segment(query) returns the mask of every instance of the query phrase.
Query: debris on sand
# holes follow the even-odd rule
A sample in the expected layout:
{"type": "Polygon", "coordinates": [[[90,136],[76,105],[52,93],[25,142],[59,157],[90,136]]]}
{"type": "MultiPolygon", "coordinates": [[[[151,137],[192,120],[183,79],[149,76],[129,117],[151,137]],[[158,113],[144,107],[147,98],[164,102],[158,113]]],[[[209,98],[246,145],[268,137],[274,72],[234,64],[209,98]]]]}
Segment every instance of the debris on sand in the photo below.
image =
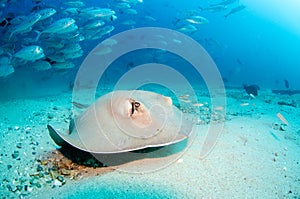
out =
{"type": "Polygon", "coordinates": [[[276,114],[279,119],[286,125],[288,125],[288,122],[281,113],[278,113],[276,114]]]}

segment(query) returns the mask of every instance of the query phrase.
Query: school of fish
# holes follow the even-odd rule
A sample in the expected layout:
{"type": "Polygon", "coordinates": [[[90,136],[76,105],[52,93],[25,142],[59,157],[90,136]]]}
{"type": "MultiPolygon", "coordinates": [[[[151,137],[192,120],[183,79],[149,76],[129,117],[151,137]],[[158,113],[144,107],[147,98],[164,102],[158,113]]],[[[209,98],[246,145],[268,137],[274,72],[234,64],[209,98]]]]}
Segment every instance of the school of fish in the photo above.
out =
{"type": "MultiPolygon", "coordinates": [[[[82,0],[69,0],[61,2],[59,6],[55,6],[45,3],[41,0],[32,0],[32,6],[30,10],[25,10],[20,13],[15,13],[4,10],[11,4],[16,2],[13,0],[0,0],[1,11],[0,12],[0,78],[6,77],[15,72],[17,68],[26,66],[39,71],[52,70],[67,70],[76,66],[76,59],[81,58],[85,53],[82,47],[91,41],[100,40],[104,37],[109,35],[120,25],[126,26],[130,28],[134,28],[136,24],[135,18],[139,18],[144,21],[157,22],[158,20],[151,16],[144,13],[140,14],[135,6],[144,2],[141,0],[113,0],[113,4],[106,4],[102,7],[92,6],[87,6],[82,0]],[[119,21],[118,15],[129,15],[128,19],[119,21]]],[[[237,4],[238,0],[224,0],[218,3],[211,4],[207,7],[199,7],[194,10],[184,10],[180,12],[180,16],[175,18],[173,22],[174,29],[187,34],[192,34],[199,31],[199,27],[203,24],[208,24],[209,20],[201,15],[206,12],[222,12],[227,10],[231,7],[230,11],[223,17],[226,19],[231,15],[244,9],[245,6],[237,4]]],[[[95,53],[100,55],[112,52],[110,47],[116,41],[111,41],[104,50],[95,53]]]]}

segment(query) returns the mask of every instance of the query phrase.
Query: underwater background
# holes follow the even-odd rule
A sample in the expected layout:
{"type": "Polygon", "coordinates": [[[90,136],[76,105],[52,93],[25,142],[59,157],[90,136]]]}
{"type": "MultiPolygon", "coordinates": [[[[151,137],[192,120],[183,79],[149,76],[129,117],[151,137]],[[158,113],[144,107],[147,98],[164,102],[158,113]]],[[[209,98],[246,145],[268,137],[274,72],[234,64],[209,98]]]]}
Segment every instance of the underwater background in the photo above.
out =
{"type": "MultiPolygon", "coordinates": [[[[54,92],[60,92],[67,88],[73,83],[77,71],[85,57],[94,47],[109,36],[129,29],[143,27],[162,27],[180,31],[190,36],[201,44],[213,59],[227,84],[234,86],[240,86],[244,84],[256,84],[267,89],[285,89],[284,80],[288,80],[290,89],[299,89],[298,66],[300,61],[298,56],[299,48],[299,29],[297,21],[298,15],[294,8],[299,6],[296,1],[282,3],[278,1],[261,2],[257,1],[187,1],[148,1],[129,3],[114,1],[103,1],[99,2],[87,1],[82,2],[85,6],[73,11],[77,5],[69,4],[63,1],[29,1],[24,1],[21,11],[17,1],[2,1],[1,14],[2,19],[1,32],[1,58],[9,59],[14,69],[13,73],[1,72],[1,98],[36,96],[54,92]],[[43,35],[36,42],[32,41],[38,34],[34,31],[39,31],[62,18],[74,18],[78,27],[74,32],[86,36],[82,41],[68,40],[62,37],[68,33],[51,36],[52,32],[43,35]],[[5,22],[6,19],[11,20],[16,17],[21,18],[47,8],[54,8],[56,12],[47,18],[28,26],[32,31],[21,30],[8,39],[9,35],[20,22],[5,22]],[[89,28],[85,26],[98,20],[97,18],[91,19],[91,15],[78,14],[80,9],[95,7],[108,8],[115,12],[116,19],[101,20],[106,23],[100,28],[95,27],[89,28]],[[79,44],[76,56],[72,56],[65,60],[57,60],[58,55],[51,60],[54,54],[54,48],[49,43],[60,41],[64,44],[72,43],[79,44]],[[28,61],[16,58],[13,55],[24,47],[33,44],[42,46],[45,56],[41,59],[28,61]],[[29,64],[40,60],[45,60],[52,64],[58,61],[73,62],[73,66],[62,66],[62,68],[35,69],[29,64]],[[190,23],[185,20],[195,16],[203,16],[208,21],[197,23],[190,23]],[[224,16],[239,6],[244,6],[245,8],[225,18],[224,16]],[[110,26],[114,28],[110,33],[99,33],[102,28],[110,26]],[[195,30],[184,29],[186,25],[194,26],[195,30]],[[103,34],[97,38],[88,37],[87,34],[96,35],[103,34]]],[[[166,61],[168,57],[161,55],[155,55],[156,63],[166,63],[180,68],[191,69],[182,63],[176,63],[177,59],[170,59],[166,61]]],[[[128,65],[134,66],[140,63],[147,62],[144,57],[134,56],[134,60],[130,59],[122,66],[117,66],[122,70],[127,70],[128,65]]],[[[2,59],[3,65],[8,61],[2,59]]],[[[58,48],[64,50],[67,46],[58,48]]],[[[62,52],[59,56],[66,55],[62,52]]]]}
{"type": "MultiPolygon", "coordinates": [[[[197,0],[103,0],[99,1],[91,0],[0,0],[0,146],[1,198],[42,198],[87,198],[263,198],[300,198],[300,168],[299,164],[300,140],[300,67],[300,2],[296,0],[197,0]],[[188,141],[188,147],[166,168],[152,172],[135,174],[128,172],[132,166],[143,165],[143,160],[130,162],[125,167],[125,172],[98,162],[94,159],[69,156],[72,151],[62,151],[53,141],[48,133],[47,124],[68,127],[76,108],[81,109],[85,106],[72,98],[76,87],[76,78],[84,60],[97,45],[104,41],[102,49],[94,51],[99,57],[99,63],[110,54],[117,41],[109,38],[125,31],[146,27],[158,27],[177,31],[193,39],[200,44],[216,64],[226,91],[226,106],[213,107],[213,100],[219,96],[210,94],[204,77],[186,60],[180,56],[162,49],[147,48],[133,51],[123,55],[114,60],[101,77],[99,81],[95,99],[115,89],[114,87],[122,76],[136,67],[148,63],[157,63],[169,66],[185,77],[194,89],[194,94],[178,86],[178,97],[165,85],[146,84],[138,88],[156,92],[173,98],[173,102],[181,111],[190,115],[195,126],[193,137],[188,141]],[[199,155],[211,123],[223,124],[222,131],[211,153],[205,159],[199,155]],[[196,100],[192,98],[196,93],[196,100]]],[[[184,148],[179,142],[179,146],[165,147],[168,153],[158,159],[167,157],[172,150],[176,154],[184,148]]],[[[147,158],[156,160],[148,154],[147,158]]]]}

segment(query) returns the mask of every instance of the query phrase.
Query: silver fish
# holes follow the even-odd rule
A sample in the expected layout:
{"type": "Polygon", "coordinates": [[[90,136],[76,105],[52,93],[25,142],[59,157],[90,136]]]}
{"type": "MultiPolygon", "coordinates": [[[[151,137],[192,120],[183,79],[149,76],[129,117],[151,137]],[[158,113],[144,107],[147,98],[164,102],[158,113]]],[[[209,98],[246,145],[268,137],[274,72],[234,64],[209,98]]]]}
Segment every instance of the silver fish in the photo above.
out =
{"type": "Polygon", "coordinates": [[[201,16],[192,16],[185,19],[185,20],[190,23],[195,24],[206,24],[210,22],[205,18],[201,16]]]}
{"type": "Polygon", "coordinates": [[[246,6],[242,5],[239,6],[234,8],[228,13],[224,16],[225,18],[226,20],[227,18],[227,17],[242,10],[246,8],[246,6]]]}
{"type": "Polygon", "coordinates": [[[45,57],[43,50],[40,46],[32,45],[31,46],[27,46],[22,48],[21,50],[14,54],[14,57],[20,58],[20,59],[28,61],[32,61],[40,59],[45,57]]]}
{"type": "Polygon", "coordinates": [[[122,10],[123,9],[127,9],[131,8],[130,4],[123,2],[119,2],[121,3],[115,3],[114,6],[115,7],[122,10]]]}
{"type": "Polygon", "coordinates": [[[105,23],[105,22],[101,20],[91,20],[93,21],[89,21],[81,27],[80,26],[80,30],[91,29],[98,28],[106,24],[105,23]]]}
{"type": "Polygon", "coordinates": [[[194,25],[188,24],[190,25],[186,25],[178,29],[178,31],[186,33],[193,33],[197,31],[198,30],[194,25]]]}
{"type": "Polygon", "coordinates": [[[115,28],[114,26],[106,26],[101,30],[101,34],[103,35],[111,33],[115,28]]]}
{"type": "Polygon", "coordinates": [[[84,7],[85,5],[83,2],[78,0],[79,1],[67,1],[63,3],[64,5],[72,7],[84,7]]]}
{"type": "Polygon", "coordinates": [[[138,14],[137,10],[130,8],[128,9],[123,10],[123,12],[127,14],[134,15],[138,14]]]}
{"type": "Polygon", "coordinates": [[[63,32],[63,30],[67,28],[76,22],[73,18],[64,18],[59,20],[54,22],[54,23],[50,25],[41,32],[36,31],[38,34],[37,38],[36,36],[36,41],[38,40],[40,36],[44,33],[58,33],[59,31],[63,32]]]}
{"type": "Polygon", "coordinates": [[[219,12],[223,11],[227,9],[227,6],[225,5],[211,5],[211,6],[204,8],[203,8],[199,6],[197,7],[202,11],[217,12],[219,12]]]}
{"type": "Polygon", "coordinates": [[[63,34],[73,32],[77,30],[78,30],[78,26],[74,23],[75,24],[72,24],[69,26],[63,29],[56,32],[56,34],[63,34]]]}
{"type": "Polygon", "coordinates": [[[13,29],[9,37],[9,41],[13,35],[17,33],[19,33],[26,30],[36,23],[37,22],[38,22],[41,17],[41,15],[37,13],[32,15],[31,15],[22,22],[14,27],[13,28],[13,29]]]}
{"type": "Polygon", "coordinates": [[[119,2],[123,2],[132,4],[143,3],[143,0],[116,0],[119,2]]]}
{"type": "Polygon", "coordinates": [[[213,6],[221,5],[226,6],[234,3],[239,0],[225,0],[219,3],[213,4],[210,5],[213,6]]]}
{"type": "Polygon", "coordinates": [[[15,72],[14,67],[11,65],[6,64],[4,65],[0,65],[0,77],[5,77],[15,72]]]}
{"type": "Polygon", "coordinates": [[[83,49],[82,51],[81,49],[77,51],[64,54],[65,59],[75,59],[80,57],[83,56],[83,49]]]}
{"type": "Polygon", "coordinates": [[[123,21],[122,20],[121,24],[124,25],[132,26],[136,24],[137,23],[133,20],[130,19],[123,21]]]}
{"type": "Polygon", "coordinates": [[[115,15],[115,11],[111,9],[107,8],[89,7],[91,8],[87,8],[80,10],[80,14],[79,15],[81,16],[89,19],[94,18],[109,18],[113,15],[115,15]]]}
{"type": "Polygon", "coordinates": [[[74,68],[75,67],[74,63],[67,61],[65,62],[59,62],[52,64],[52,67],[58,69],[65,69],[74,68]]]}
{"type": "Polygon", "coordinates": [[[43,71],[48,70],[52,68],[50,63],[49,62],[40,60],[41,61],[37,61],[29,65],[36,70],[41,71],[43,71]]]}
{"type": "Polygon", "coordinates": [[[41,18],[39,19],[40,21],[48,18],[52,16],[56,13],[56,10],[53,8],[46,8],[44,9],[39,11],[36,13],[41,15],[41,18]]]}

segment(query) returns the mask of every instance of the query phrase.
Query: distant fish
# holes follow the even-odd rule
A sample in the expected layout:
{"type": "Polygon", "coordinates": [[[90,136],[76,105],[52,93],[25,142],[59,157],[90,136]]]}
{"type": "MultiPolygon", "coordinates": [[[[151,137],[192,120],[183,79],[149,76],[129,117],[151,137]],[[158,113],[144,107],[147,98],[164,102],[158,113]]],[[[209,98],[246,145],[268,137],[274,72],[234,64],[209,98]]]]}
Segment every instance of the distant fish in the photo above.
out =
{"type": "Polygon", "coordinates": [[[147,15],[143,17],[148,21],[152,21],[153,22],[158,21],[156,19],[151,16],[147,15]]]}
{"type": "Polygon", "coordinates": [[[221,2],[216,4],[211,4],[211,6],[226,6],[234,3],[238,1],[239,0],[225,0],[221,2]]]}
{"type": "Polygon", "coordinates": [[[87,7],[89,8],[80,9],[79,12],[79,16],[84,17],[87,19],[93,19],[98,18],[107,19],[111,20],[111,16],[115,15],[115,11],[111,9],[107,8],[91,7],[87,7]]]}
{"type": "Polygon", "coordinates": [[[240,6],[234,8],[228,13],[224,16],[225,18],[226,20],[227,18],[227,17],[231,15],[240,11],[241,11],[246,8],[244,5],[240,5],[240,6]]]}
{"type": "Polygon", "coordinates": [[[138,13],[135,9],[129,8],[130,9],[126,9],[122,11],[127,14],[134,15],[138,14],[138,13]]]}
{"type": "Polygon", "coordinates": [[[74,63],[67,61],[65,62],[59,62],[52,64],[52,67],[58,69],[67,69],[74,68],[75,67],[74,63]]]}
{"type": "Polygon", "coordinates": [[[197,7],[202,11],[216,12],[220,12],[223,11],[227,9],[227,6],[225,5],[210,5],[209,7],[203,8],[199,6],[197,7]]]}
{"type": "Polygon", "coordinates": [[[53,23],[47,27],[41,32],[36,31],[38,34],[37,38],[36,36],[36,41],[38,40],[40,36],[44,33],[56,33],[61,31],[61,32],[65,29],[67,28],[76,22],[74,19],[70,18],[64,18],[59,20],[58,20],[53,23]]]}
{"type": "Polygon", "coordinates": [[[53,8],[46,8],[41,10],[40,10],[36,12],[37,14],[41,15],[40,19],[38,20],[40,21],[48,18],[52,16],[56,13],[56,10],[53,8]]]}
{"type": "Polygon", "coordinates": [[[131,4],[142,3],[143,3],[143,0],[117,0],[117,1],[131,4]]]}
{"type": "Polygon", "coordinates": [[[45,57],[43,50],[40,46],[32,45],[24,47],[19,51],[14,54],[14,58],[15,57],[22,59],[26,61],[34,61],[45,57]]]}
{"type": "Polygon", "coordinates": [[[250,95],[257,96],[258,94],[259,86],[255,85],[252,85],[248,86],[245,84],[244,83],[243,87],[248,95],[250,95]]]}
{"type": "Polygon", "coordinates": [[[242,61],[241,60],[237,58],[236,60],[239,65],[244,65],[242,61]]]}
{"type": "Polygon", "coordinates": [[[178,31],[185,33],[193,33],[199,30],[193,25],[189,24],[190,25],[186,25],[178,29],[178,31]]]}
{"type": "Polygon", "coordinates": [[[0,77],[5,77],[13,73],[15,72],[13,71],[15,71],[13,66],[11,65],[0,65],[0,77]]]}
{"type": "Polygon", "coordinates": [[[284,81],[285,87],[286,88],[288,89],[289,88],[289,84],[288,80],[285,79],[284,81]]]}
{"type": "Polygon", "coordinates": [[[23,31],[27,30],[37,22],[38,22],[41,17],[41,15],[37,13],[35,14],[33,14],[29,16],[23,21],[19,24],[14,27],[12,27],[13,30],[11,32],[9,38],[10,41],[11,39],[11,38],[14,34],[19,33],[23,31]]]}
{"type": "Polygon", "coordinates": [[[195,15],[197,16],[191,16],[184,19],[186,21],[192,24],[206,24],[210,22],[205,18],[201,16],[195,15]]]}
{"type": "Polygon", "coordinates": [[[5,77],[13,73],[15,72],[13,71],[15,71],[13,66],[12,65],[9,57],[0,57],[0,77],[5,77]]]}
{"type": "Polygon", "coordinates": [[[136,24],[137,23],[133,20],[130,19],[123,21],[120,23],[123,25],[132,26],[136,24]]]}
{"type": "Polygon", "coordinates": [[[82,1],[78,0],[76,1],[67,1],[63,3],[65,5],[71,7],[84,7],[85,5],[82,1]]]}
{"type": "Polygon", "coordinates": [[[50,63],[48,61],[44,61],[40,60],[41,61],[37,61],[31,64],[30,66],[36,70],[41,71],[43,71],[48,70],[52,68],[50,63]]]}
{"type": "Polygon", "coordinates": [[[73,101],[72,104],[76,107],[80,109],[85,109],[89,107],[89,105],[88,104],[84,104],[73,101]]]}

